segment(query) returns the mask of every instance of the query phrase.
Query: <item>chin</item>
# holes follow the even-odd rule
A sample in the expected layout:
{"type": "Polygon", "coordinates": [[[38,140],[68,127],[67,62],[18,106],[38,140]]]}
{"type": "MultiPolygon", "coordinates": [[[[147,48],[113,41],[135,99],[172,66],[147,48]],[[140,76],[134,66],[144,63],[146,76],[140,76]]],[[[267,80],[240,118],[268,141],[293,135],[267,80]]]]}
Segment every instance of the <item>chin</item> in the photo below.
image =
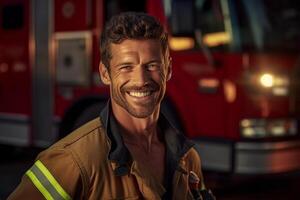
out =
{"type": "Polygon", "coordinates": [[[143,111],[139,110],[141,111],[133,110],[127,110],[129,114],[137,118],[146,118],[151,116],[154,112],[153,110],[141,110],[143,111]]]}

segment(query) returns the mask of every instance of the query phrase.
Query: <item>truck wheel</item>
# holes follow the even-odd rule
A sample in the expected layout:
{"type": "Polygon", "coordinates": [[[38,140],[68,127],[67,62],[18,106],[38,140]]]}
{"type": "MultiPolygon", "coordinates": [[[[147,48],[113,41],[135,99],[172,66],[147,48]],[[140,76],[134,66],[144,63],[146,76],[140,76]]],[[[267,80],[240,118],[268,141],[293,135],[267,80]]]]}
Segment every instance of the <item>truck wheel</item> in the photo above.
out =
{"type": "Polygon", "coordinates": [[[83,110],[75,121],[74,123],[73,130],[77,129],[78,128],[89,121],[94,119],[100,115],[100,111],[103,109],[106,104],[104,102],[100,103],[101,102],[90,105],[83,110]]]}

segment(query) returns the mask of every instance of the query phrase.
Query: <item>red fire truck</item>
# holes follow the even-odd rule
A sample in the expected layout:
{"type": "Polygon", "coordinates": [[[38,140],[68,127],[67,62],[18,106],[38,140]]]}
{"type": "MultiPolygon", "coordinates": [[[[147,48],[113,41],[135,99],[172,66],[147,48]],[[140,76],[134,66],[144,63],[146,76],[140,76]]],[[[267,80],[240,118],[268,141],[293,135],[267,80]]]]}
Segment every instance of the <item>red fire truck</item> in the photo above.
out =
{"type": "Polygon", "coordinates": [[[101,108],[107,100],[109,91],[101,82],[98,75],[99,51],[98,47],[99,37],[105,21],[113,15],[122,11],[141,11],[156,16],[166,27],[170,33],[170,47],[173,60],[173,77],[169,83],[162,109],[183,132],[197,143],[203,162],[203,168],[214,171],[244,174],[263,174],[287,172],[300,169],[300,139],[298,131],[299,108],[300,46],[300,13],[299,4],[294,0],[249,0],[112,0],[1,0],[0,9],[0,143],[21,146],[48,146],[88,120],[98,115],[101,108]]]}

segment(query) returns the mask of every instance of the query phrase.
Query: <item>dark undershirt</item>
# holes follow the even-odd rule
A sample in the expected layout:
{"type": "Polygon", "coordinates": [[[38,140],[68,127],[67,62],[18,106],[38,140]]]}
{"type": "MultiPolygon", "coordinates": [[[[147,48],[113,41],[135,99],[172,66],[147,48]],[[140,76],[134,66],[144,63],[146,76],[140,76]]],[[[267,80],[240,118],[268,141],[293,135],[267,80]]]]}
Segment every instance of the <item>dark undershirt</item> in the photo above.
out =
{"type": "MultiPolygon", "coordinates": [[[[172,199],[173,189],[173,179],[174,173],[178,164],[167,144],[164,137],[163,136],[163,141],[166,149],[165,160],[165,169],[163,185],[166,191],[162,198],[163,199],[165,200],[172,199]]],[[[119,125],[116,121],[115,117],[112,114],[109,119],[109,130],[113,132],[114,133],[111,134],[116,136],[113,138],[117,140],[112,140],[112,149],[116,150],[115,151],[112,157],[118,156],[117,160],[123,160],[124,164],[125,163],[132,158],[130,158],[130,154],[128,150],[125,146],[122,140],[120,135],[119,134],[120,129],[116,127],[120,126],[119,125]],[[119,143],[118,144],[118,145],[114,143],[115,142],[119,143]]],[[[164,124],[159,123],[158,125],[160,130],[164,134],[166,130],[164,130],[164,124]]]]}
{"type": "Polygon", "coordinates": [[[170,158],[171,156],[167,146],[166,147],[165,169],[164,184],[163,184],[166,190],[166,192],[163,196],[162,199],[166,200],[168,199],[172,199],[172,195],[173,191],[172,190],[173,176],[175,171],[174,168],[172,159],[170,158]]]}

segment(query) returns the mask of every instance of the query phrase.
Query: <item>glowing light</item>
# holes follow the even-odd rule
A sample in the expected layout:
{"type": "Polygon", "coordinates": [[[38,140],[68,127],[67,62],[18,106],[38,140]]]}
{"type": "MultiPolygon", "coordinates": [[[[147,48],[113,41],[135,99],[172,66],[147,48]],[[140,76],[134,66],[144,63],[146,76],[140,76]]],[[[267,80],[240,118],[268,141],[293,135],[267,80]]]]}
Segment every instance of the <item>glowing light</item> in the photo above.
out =
{"type": "Polygon", "coordinates": [[[267,74],[263,74],[260,78],[260,83],[265,87],[272,87],[274,83],[273,76],[273,75],[266,73],[267,74]]]}
{"type": "Polygon", "coordinates": [[[185,37],[173,37],[169,39],[169,44],[171,49],[177,51],[181,50],[185,50],[194,48],[195,44],[195,42],[193,38],[185,37]]]}
{"type": "Polygon", "coordinates": [[[279,76],[281,77],[275,77],[274,84],[277,86],[289,86],[290,82],[289,84],[289,80],[288,77],[284,76],[279,76]]]}
{"type": "Polygon", "coordinates": [[[198,81],[200,87],[207,88],[216,88],[218,87],[220,83],[218,79],[210,78],[202,78],[204,79],[200,79],[199,82],[198,81]]]}
{"type": "Polygon", "coordinates": [[[243,119],[241,122],[241,126],[244,128],[245,127],[250,127],[252,123],[251,124],[251,120],[247,119],[243,119]]]}
{"type": "Polygon", "coordinates": [[[212,47],[217,46],[224,44],[227,44],[231,42],[231,38],[229,33],[225,32],[217,32],[215,33],[209,33],[204,35],[203,39],[204,45],[205,43],[208,47],[212,47]]]}
{"type": "Polygon", "coordinates": [[[224,83],[224,92],[227,102],[231,103],[235,101],[236,99],[236,88],[235,84],[231,81],[229,80],[225,80],[224,83]]]}
{"type": "Polygon", "coordinates": [[[272,90],[273,94],[277,96],[287,96],[289,92],[288,88],[286,87],[274,87],[272,90]]]}

